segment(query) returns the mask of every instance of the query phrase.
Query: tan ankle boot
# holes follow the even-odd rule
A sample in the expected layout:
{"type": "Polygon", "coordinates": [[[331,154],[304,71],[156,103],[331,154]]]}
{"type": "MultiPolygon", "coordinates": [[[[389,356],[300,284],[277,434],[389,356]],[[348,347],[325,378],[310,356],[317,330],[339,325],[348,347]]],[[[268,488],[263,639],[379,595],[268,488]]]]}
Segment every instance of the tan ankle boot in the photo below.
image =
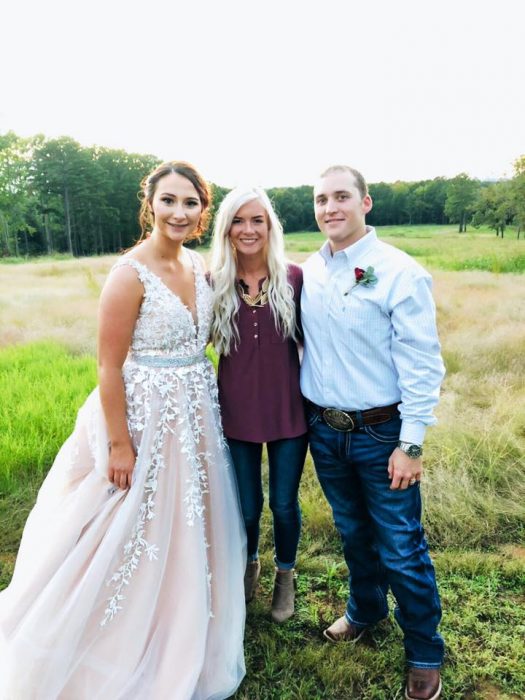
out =
{"type": "Polygon", "coordinates": [[[244,579],[245,602],[249,603],[255,596],[258,580],[260,575],[261,567],[259,560],[247,562],[244,579]]]}
{"type": "Polygon", "coordinates": [[[276,570],[275,580],[272,601],[272,607],[271,614],[274,621],[279,623],[283,622],[292,616],[294,612],[295,586],[295,571],[292,569],[288,571],[282,571],[276,570]]]}

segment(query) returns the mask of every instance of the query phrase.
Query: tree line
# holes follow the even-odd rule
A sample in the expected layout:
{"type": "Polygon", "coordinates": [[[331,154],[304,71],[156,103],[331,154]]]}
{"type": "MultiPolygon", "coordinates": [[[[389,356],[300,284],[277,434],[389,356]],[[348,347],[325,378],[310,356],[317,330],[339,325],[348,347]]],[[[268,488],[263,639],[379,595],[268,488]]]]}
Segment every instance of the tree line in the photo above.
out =
{"type": "MultiPolygon", "coordinates": [[[[161,161],[156,157],[100,147],[83,147],[68,136],[50,140],[42,135],[24,138],[9,132],[0,136],[0,256],[21,256],[64,252],[76,256],[117,252],[131,246],[138,239],[139,182],[161,161]]],[[[457,223],[460,231],[465,231],[468,224],[489,226],[502,238],[508,225],[515,225],[519,236],[525,225],[525,155],[516,160],[514,178],[490,184],[474,179],[463,173],[449,180],[441,177],[417,182],[374,183],[369,186],[375,206],[366,219],[373,225],[431,224],[457,223]]],[[[285,232],[317,230],[313,214],[311,186],[269,189],[269,194],[283,223],[285,232]]],[[[228,190],[213,184],[212,222],[204,236],[204,243],[211,236],[213,214],[228,190]]]]}

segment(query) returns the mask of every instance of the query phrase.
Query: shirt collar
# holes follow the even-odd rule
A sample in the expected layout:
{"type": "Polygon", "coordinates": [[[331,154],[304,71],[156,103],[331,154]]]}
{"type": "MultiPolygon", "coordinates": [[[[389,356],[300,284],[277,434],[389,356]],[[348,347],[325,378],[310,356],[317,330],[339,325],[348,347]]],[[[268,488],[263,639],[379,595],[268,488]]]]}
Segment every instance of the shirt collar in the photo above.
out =
{"type": "MultiPolygon", "coordinates": [[[[334,255],[344,255],[349,262],[358,258],[362,258],[364,254],[370,250],[377,240],[377,234],[374,227],[366,226],[366,233],[361,239],[338,252],[334,255]]],[[[319,251],[319,253],[327,265],[335,256],[332,254],[328,239],[323,245],[319,251]]]]}

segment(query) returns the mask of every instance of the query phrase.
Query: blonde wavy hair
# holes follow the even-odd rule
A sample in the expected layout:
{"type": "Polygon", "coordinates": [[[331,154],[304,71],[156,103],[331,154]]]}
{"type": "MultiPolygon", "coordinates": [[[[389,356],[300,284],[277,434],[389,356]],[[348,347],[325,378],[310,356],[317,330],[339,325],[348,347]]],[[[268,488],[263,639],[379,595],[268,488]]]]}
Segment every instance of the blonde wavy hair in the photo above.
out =
{"type": "Polygon", "coordinates": [[[237,322],[237,316],[240,306],[240,301],[236,287],[237,267],[236,258],[229,237],[233,218],[241,207],[254,200],[259,200],[267,213],[269,228],[267,251],[267,263],[269,274],[268,299],[277,332],[287,338],[297,339],[296,310],[292,287],[287,281],[287,261],[285,256],[283,228],[265,191],[257,187],[237,187],[228,193],[220,205],[216,216],[212,241],[210,275],[214,293],[213,316],[211,331],[211,341],[220,355],[229,355],[232,345],[237,348],[240,339],[237,322]]]}

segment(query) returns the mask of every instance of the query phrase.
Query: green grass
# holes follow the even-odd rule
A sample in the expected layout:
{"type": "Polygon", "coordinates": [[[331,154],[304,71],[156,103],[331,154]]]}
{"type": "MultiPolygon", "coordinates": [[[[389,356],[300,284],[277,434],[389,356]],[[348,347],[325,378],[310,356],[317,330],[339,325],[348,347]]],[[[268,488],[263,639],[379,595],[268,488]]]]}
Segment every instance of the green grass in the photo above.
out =
{"type": "MultiPolygon", "coordinates": [[[[272,585],[270,557],[263,559],[263,575],[258,598],[249,606],[247,624],[247,679],[235,697],[244,700],[323,699],[342,700],[348,698],[383,700],[403,697],[401,692],[404,676],[402,637],[392,615],[369,632],[359,645],[330,645],[323,640],[320,631],[344,611],[347,587],[346,570],[335,563],[341,560],[339,552],[336,546],[320,556],[303,556],[298,563],[297,615],[280,628],[271,623],[269,613],[272,585]]],[[[444,613],[441,629],[448,645],[443,677],[445,691],[444,698],[451,700],[486,698],[522,697],[525,692],[525,667],[522,662],[522,642],[525,631],[525,611],[523,596],[525,581],[525,563],[501,553],[489,556],[470,552],[452,552],[435,557],[444,613]],[[486,694],[487,685],[498,690],[498,694],[486,694]]]]}
{"type": "MultiPolygon", "coordinates": [[[[270,611],[273,569],[270,553],[270,521],[266,514],[263,520],[263,573],[256,599],[248,608],[245,645],[248,676],[235,696],[235,700],[345,700],[349,697],[364,700],[386,700],[403,697],[401,691],[404,680],[404,665],[402,637],[392,615],[368,632],[358,645],[331,645],[324,641],[321,631],[344,611],[348,580],[338,541],[333,533],[327,533],[321,544],[305,520],[298,564],[296,615],[283,625],[278,626],[271,622],[270,611]]],[[[525,553],[502,549],[492,554],[476,551],[450,551],[434,554],[443,607],[441,630],[447,645],[446,662],[443,670],[444,696],[447,700],[518,700],[525,695],[525,667],[523,663],[523,640],[525,633],[525,553]]],[[[14,555],[0,555],[0,588],[8,583],[14,563],[14,555]]]]}
{"type": "MultiPolygon", "coordinates": [[[[427,449],[425,491],[427,506],[425,520],[434,553],[444,612],[441,630],[448,646],[444,678],[447,700],[519,698],[525,696],[525,667],[522,661],[525,630],[525,548],[516,545],[524,541],[524,501],[525,467],[518,419],[506,429],[489,437],[483,425],[457,427],[456,434],[445,425],[442,432],[432,430],[427,449]],[[454,545],[475,543],[487,549],[465,550],[454,545]]],[[[271,560],[272,536],[268,510],[263,516],[261,542],[263,574],[257,599],[249,606],[246,634],[247,676],[235,700],[342,700],[348,698],[379,700],[400,699],[404,675],[402,637],[392,615],[371,631],[358,646],[326,644],[321,631],[343,612],[347,593],[347,574],[329,508],[320,491],[309,457],[300,489],[304,526],[298,562],[297,614],[282,627],[272,624],[270,614],[273,564],[271,560]]],[[[0,350],[1,424],[8,427],[0,435],[0,484],[0,589],[9,583],[22,528],[43,477],[61,443],[72,429],[76,411],[95,383],[95,359],[70,355],[58,345],[42,343],[0,350]]],[[[497,354],[488,361],[493,373],[502,360],[497,354]]],[[[455,358],[460,370],[462,360],[455,358]]]]}
{"type": "MultiPolygon", "coordinates": [[[[450,700],[516,700],[525,697],[525,665],[522,658],[525,629],[525,383],[523,352],[525,346],[524,277],[489,272],[522,271],[525,243],[508,237],[502,240],[483,231],[459,235],[449,227],[390,227],[379,230],[380,237],[416,255],[425,266],[433,268],[440,330],[447,373],[438,410],[439,421],[425,441],[424,522],[435,559],[444,612],[441,630],[447,645],[443,698],[450,700]]],[[[389,700],[401,698],[404,668],[401,634],[391,617],[379,625],[357,647],[327,645],[320,631],[343,612],[347,590],[347,574],[329,508],[319,488],[309,457],[300,489],[304,527],[299,551],[297,614],[281,628],[274,625],[269,616],[272,582],[272,532],[267,508],[263,517],[261,543],[263,574],[258,598],[249,606],[246,634],[247,676],[235,700],[389,700]]],[[[57,451],[73,427],[76,411],[95,384],[95,359],[69,352],[55,343],[10,346],[0,352],[0,588],[8,585],[22,528],[40,484],[57,451]]],[[[77,263],[57,261],[41,278],[59,281],[65,298],[70,298],[80,276],[88,282],[84,296],[96,296],[104,270],[77,263]]],[[[286,235],[287,250],[298,259],[319,248],[324,239],[319,233],[286,235]]],[[[49,307],[41,307],[31,326],[42,317],[43,329],[54,325],[54,315],[46,316],[55,303],[52,298],[49,307]]],[[[78,330],[64,331],[64,342],[74,343],[78,330]]],[[[37,298],[38,278],[29,285],[37,298]]]]}
{"type": "MultiPolygon", "coordinates": [[[[95,358],[86,356],[74,356],[55,343],[39,343],[32,345],[10,347],[0,351],[0,455],[0,553],[7,555],[16,551],[25,521],[35,499],[37,491],[59,448],[73,429],[77,411],[96,382],[95,358]]],[[[0,561],[0,584],[5,580],[0,561]]]]}
{"type": "MultiPolygon", "coordinates": [[[[501,239],[486,230],[472,230],[468,233],[460,234],[451,226],[390,226],[377,228],[378,235],[387,242],[415,257],[420,263],[429,268],[455,271],[478,270],[500,273],[525,273],[525,240],[517,240],[513,235],[501,239]]],[[[285,235],[286,252],[304,254],[315,252],[326,239],[319,232],[303,232],[285,235]]]]}
{"type": "Polygon", "coordinates": [[[85,398],[96,382],[95,358],[88,356],[73,356],[64,349],[54,343],[40,343],[32,345],[10,347],[0,351],[0,425],[0,495],[26,483],[27,479],[41,479],[61,445],[73,428],[76,412],[85,398]]]}

